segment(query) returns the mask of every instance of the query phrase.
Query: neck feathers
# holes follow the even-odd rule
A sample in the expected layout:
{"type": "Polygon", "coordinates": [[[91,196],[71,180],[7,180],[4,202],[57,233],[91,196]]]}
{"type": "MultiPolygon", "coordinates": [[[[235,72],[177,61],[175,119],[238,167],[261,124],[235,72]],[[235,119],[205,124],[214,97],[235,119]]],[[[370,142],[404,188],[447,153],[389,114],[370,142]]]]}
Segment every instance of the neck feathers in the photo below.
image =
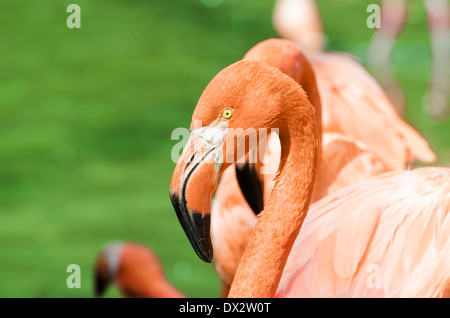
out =
{"type": "Polygon", "coordinates": [[[286,114],[280,124],[281,161],[274,188],[267,205],[261,213],[238,268],[230,293],[230,297],[274,297],[285,265],[291,249],[301,227],[309,206],[317,167],[320,142],[316,124],[314,108],[305,97],[305,93],[299,88],[297,98],[289,100],[289,107],[284,107],[286,114]]]}

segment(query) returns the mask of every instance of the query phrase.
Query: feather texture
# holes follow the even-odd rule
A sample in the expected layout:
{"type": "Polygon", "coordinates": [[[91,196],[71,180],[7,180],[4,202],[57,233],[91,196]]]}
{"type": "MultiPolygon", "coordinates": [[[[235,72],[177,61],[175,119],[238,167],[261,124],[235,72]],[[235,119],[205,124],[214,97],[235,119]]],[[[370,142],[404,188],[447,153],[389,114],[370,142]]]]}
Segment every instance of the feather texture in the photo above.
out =
{"type": "Polygon", "coordinates": [[[300,297],[432,297],[449,295],[450,281],[450,168],[422,168],[413,171],[391,172],[335,192],[312,205],[288,259],[278,291],[278,296],[300,297]]]}

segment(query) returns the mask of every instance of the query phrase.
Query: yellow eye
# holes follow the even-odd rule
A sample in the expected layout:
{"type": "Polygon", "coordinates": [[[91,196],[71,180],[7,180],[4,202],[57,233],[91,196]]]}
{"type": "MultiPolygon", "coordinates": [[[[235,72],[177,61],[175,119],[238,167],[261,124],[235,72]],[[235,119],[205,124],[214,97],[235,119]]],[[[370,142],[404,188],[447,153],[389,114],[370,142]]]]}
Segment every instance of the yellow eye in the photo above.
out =
{"type": "Polygon", "coordinates": [[[234,111],[233,112],[233,108],[225,108],[222,112],[221,117],[224,119],[228,119],[226,120],[230,119],[233,115],[234,111]]]}

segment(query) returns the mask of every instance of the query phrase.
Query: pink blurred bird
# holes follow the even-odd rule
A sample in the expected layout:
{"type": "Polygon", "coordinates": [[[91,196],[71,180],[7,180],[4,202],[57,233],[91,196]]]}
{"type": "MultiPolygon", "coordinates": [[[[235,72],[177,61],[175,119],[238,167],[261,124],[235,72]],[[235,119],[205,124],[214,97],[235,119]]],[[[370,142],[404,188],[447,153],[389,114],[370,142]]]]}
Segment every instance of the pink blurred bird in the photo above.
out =
{"type": "MultiPolygon", "coordinates": [[[[450,113],[449,99],[450,95],[450,5],[448,0],[423,0],[426,11],[428,26],[430,35],[431,55],[432,55],[430,81],[426,103],[428,115],[435,120],[444,120],[450,113]]],[[[391,60],[395,44],[405,28],[409,4],[407,0],[381,0],[381,27],[376,29],[368,53],[368,58],[369,64],[377,78],[395,105],[398,113],[402,115],[405,110],[406,100],[403,90],[391,70],[391,60]]]]}
{"type": "MultiPolygon", "coordinates": [[[[422,0],[426,10],[429,31],[432,56],[430,81],[427,99],[427,111],[430,117],[435,120],[444,120],[450,113],[449,99],[450,89],[450,6],[448,0],[422,0]]],[[[368,61],[370,67],[391,101],[397,113],[402,116],[405,110],[406,100],[403,90],[391,70],[391,58],[395,43],[402,33],[406,25],[408,8],[408,0],[381,0],[381,27],[376,29],[371,43],[368,50],[368,61]]],[[[321,16],[315,0],[277,0],[273,11],[273,24],[276,30],[281,37],[295,42],[308,54],[320,53],[325,48],[325,38],[321,16]]]]}

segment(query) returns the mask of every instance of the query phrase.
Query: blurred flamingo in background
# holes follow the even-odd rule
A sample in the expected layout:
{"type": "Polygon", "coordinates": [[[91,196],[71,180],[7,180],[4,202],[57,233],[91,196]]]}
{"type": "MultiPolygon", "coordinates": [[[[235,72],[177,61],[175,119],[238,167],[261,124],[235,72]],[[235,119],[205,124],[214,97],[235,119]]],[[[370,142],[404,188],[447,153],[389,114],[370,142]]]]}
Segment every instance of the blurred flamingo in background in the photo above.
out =
{"type": "Polygon", "coordinates": [[[338,132],[362,142],[373,151],[392,169],[404,169],[416,160],[428,163],[435,162],[436,154],[430,149],[426,140],[397,114],[393,105],[380,86],[367,70],[351,58],[345,55],[337,53],[323,53],[309,56],[309,58],[316,74],[319,90],[323,105],[322,114],[323,131],[338,132]]]}
{"type": "MultiPolygon", "coordinates": [[[[428,115],[435,120],[442,120],[446,118],[450,112],[449,104],[450,84],[450,62],[449,58],[450,54],[450,6],[447,0],[424,0],[423,2],[426,10],[428,26],[430,34],[431,53],[432,57],[430,81],[427,99],[426,102],[428,115]]],[[[391,58],[395,43],[402,33],[404,29],[407,19],[408,6],[408,1],[404,0],[383,0],[381,3],[381,27],[376,30],[368,52],[369,64],[378,79],[389,96],[393,101],[399,114],[404,114],[405,98],[403,91],[392,73],[390,65],[391,58]]]]}
{"type": "MultiPolygon", "coordinates": [[[[256,216],[262,209],[273,187],[275,174],[279,164],[281,150],[277,136],[271,135],[268,141],[264,161],[268,162],[273,173],[260,174],[259,162],[254,165],[244,164],[245,168],[231,167],[224,172],[219,182],[212,205],[212,241],[215,248],[215,267],[224,285],[224,290],[231,285],[233,277],[256,221],[256,216]],[[247,194],[252,192],[256,192],[257,203],[247,194]],[[242,193],[238,188],[238,180],[242,193]]],[[[339,133],[325,132],[323,134],[323,147],[317,176],[312,197],[312,203],[334,191],[346,186],[372,177],[392,169],[393,165],[386,164],[362,142],[339,133]]],[[[342,97],[328,97],[339,92],[332,89],[325,90],[328,104],[321,103],[313,70],[306,57],[293,42],[281,39],[271,39],[259,43],[246,54],[244,59],[259,61],[277,67],[302,85],[316,111],[316,122],[321,132],[321,106],[331,105],[348,116],[349,110],[346,101],[338,103],[342,97]]],[[[376,102],[371,102],[370,97],[362,94],[351,101],[364,110],[367,103],[370,108],[376,102]]],[[[330,73],[339,78],[348,73],[344,68],[337,68],[330,65],[330,73]]],[[[346,75],[348,84],[344,87],[344,97],[349,87],[361,85],[361,80],[354,80],[346,75]]],[[[395,131],[388,132],[383,143],[387,144],[395,138],[400,138],[395,131]]],[[[379,122],[390,123],[389,118],[384,114],[374,114],[375,118],[380,118],[379,122]]],[[[404,125],[408,130],[413,130],[397,116],[398,126],[404,125]]],[[[403,139],[399,139],[404,149],[416,146],[407,144],[403,139]]],[[[404,167],[407,162],[398,160],[398,168],[404,167]]],[[[417,135],[418,141],[426,145],[426,141],[417,135]]],[[[336,116],[338,120],[344,120],[345,116],[336,116]]],[[[326,80],[334,82],[329,74],[326,80]]],[[[326,74],[326,68],[322,66],[321,71],[326,74]]]]}
{"type": "Polygon", "coordinates": [[[309,208],[320,155],[320,136],[317,128],[315,111],[301,86],[278,69],[263,63],[243,60],[235,63],[221,71],[209,84],[202,94],[192,117],[192,123],[202,121],[202,126],[194,130],[173,173],[170,189],[171,200],[180,222],[197,254],[205,261],[211,261],[213,253],[209,236],[210,200],[220,174],[233,163],[226,158],[237,159],[229,153],[242,146],[245,129],[278,128],[281,147],[281,158],[273,190],[257,220],[231,286],[229,297],[316,296],[360,296],[411,297],[450,296],[450,168],[423,168],[412,171],[397,171],[387,173],[339,190],[317,202],[309,208]],[[379,270],[373,284],[367,283],[373,266],[379,270]],[[228,138],[230,131],[236,132],[235,128],[241,128],[235,138],[228,138]],[[211,133],[215,138],[210,142],[204,142],[211,133]]]}
{"type": "Polygon", "coordinates": [[[391,100],[392,100],[396,110],[399,115],[404,115],[406,100],[403,90],[395,77],[392,73],[390,60],[395,43],[397,39],[403,31],[406,25],[407,15],[407,4],[405,0],[384,1],[381,2],[381,14],[380,19],[381,23],[381,27],[376,29],[368,50],[368,62],[376,77],[391,100]]]}
{"type": "MultiPolygon", "coordinates": [[[[450,64],[449,60],[450,50],[450,6],[447,0],[424,0],[430,34],[432,55],[431,76],[427,104],[427,110],[430,117],[436,120],[446,119],[450,111],[448,102],[450,89],[450,64]]],[[[381,28],[376,30],[368,51],[369,65],[393,104],[394,108],[398,114],[403,115],[406,101],[403,91],[390,69],[390,60],[395,43],[405,27],[408,5],[406,0],[383,0],[381,6],[381,28]]],[[[325,38],[320,13],[314,0],[277,0],[273,11],[273,23],[276,30],[281,37],[295,41],[307,54],[312,55],[321,51],[324,47],[325,38]]]]}
{"type": "Polygon", "coordinates": [[[325,46],[325,37],[320,13],[315,0],[277,0],[273,12],[273,23],[276,30],[280,37],[290,40],[298,44],[302,51],[309,53],[321,52],[325,46]]]}
{"type": "Polygon", "coordinates": [[[106,246],[99,254],[95,262],[94,285],[94,295],[97,297],[102,297],[111,283],[114,283],[122,295],[127,297],[166,298],[181,298],[186,296],[167,281],[161,264],[155,253],[148,247],[144,245],[133,243],[113,243],[106,246]]]}
{"type": "Polygon", "coordinates": [[[322,124],[324,131],[341,133],[345,135],[361,141],[379,156],[393,169],[403,169],[416,158],[424,162],[432,162],[436,159],[434,154],[420,136],[396,114],[395,107],[380,86],[365,68],[358,63],[349,54],[322,52],[317,48],[324,47],[316,45],[305,36],[306,30],[315,29],[314,34],[322,34],[313,38],[322,38],[319,42],[323,43],[323,36],[320,15],[314,1],[296,0],[279,0],[275,4],[273,22],[275,28],[280,35],[295,42],[298,46],[305,49],[305,53],[311,64],[317,78],[317,83],[322,103],[322,124]]]}

